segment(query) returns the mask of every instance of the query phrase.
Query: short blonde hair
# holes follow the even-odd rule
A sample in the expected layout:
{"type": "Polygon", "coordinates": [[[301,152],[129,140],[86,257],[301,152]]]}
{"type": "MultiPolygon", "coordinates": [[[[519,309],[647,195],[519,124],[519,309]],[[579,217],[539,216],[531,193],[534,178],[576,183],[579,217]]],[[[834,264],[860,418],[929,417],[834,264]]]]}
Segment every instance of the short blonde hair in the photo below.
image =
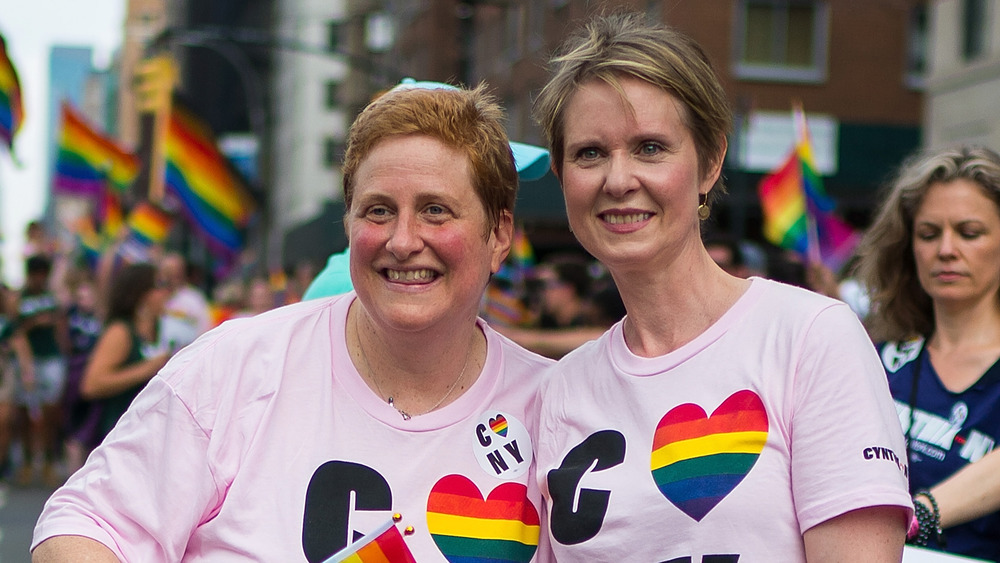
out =
{"type": "MultiPolygon", "coordinates": [[[[564,154],[566,108],[572,96],[582,84],[592,79],[599,79],[609,84],[625,97],[620,82],[623,77],[635,78],[661,88],[676,98],[683,107],[682,118],[695,139],[698,155],[700,173],[704,176],[725,157],[726,138],[732,127],[732,114],[727,98],[706,54],[694,40],[666,26],[648,23],[639,13],[616,12],[597,17],[566,39],[550,63],[552,76],[535,101],[534,114],[544,133],[556,168],[560,173],[564,154]]],[[[726,191],[721,177],[709,195],[711,201],[726,191]]]]}

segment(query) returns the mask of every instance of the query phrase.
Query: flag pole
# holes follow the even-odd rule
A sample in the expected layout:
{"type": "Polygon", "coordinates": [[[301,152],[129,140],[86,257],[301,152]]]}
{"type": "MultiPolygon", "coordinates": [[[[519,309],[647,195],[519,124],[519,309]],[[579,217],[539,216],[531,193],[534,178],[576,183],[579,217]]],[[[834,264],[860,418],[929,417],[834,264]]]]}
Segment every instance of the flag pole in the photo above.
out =
{"type": "MultiPolygon", "coordinates": [[[[803,181],[802,189],[804,198],[807,236],[807,248],[806,257],[809,264],[822,263],[822,255],[819,240],[818,229],[815,215],[809,204],[809,197],[803,181]]],[[[796,98],[792,100],[792,112],[795,134],[795,149],[798,154],[800,166],[805,162],[802,147],[809,142],[808,127],[802,101],[796,98]]]]}
{"type": "Polygon", "coordinates": [[[807,232],[807,262],[809,265],[822,263],[822,255],[819,240],[817,223],[814,215],[810,210],[807,202],[806,214],[807,232]]]}

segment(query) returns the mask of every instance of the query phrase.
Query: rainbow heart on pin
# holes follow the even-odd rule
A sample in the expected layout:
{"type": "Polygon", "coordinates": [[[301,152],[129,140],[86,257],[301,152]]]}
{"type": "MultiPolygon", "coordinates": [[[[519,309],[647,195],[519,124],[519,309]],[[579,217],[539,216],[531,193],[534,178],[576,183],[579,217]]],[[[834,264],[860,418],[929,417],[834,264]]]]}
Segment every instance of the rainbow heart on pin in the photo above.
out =
{"type": "Polygon", "coordinates": [[[489,420],[489,424],[492,431],[502,437],[506,437],[508,430],[508,426],[506,418],[502,414],[498,414],[496,417],[489,420]]]}
{"type": "Polygon", "coordinates": [[[757,394],[749,390],[741,390],[731,395],[708,417],[702,407],[690,403],[677,406],[664,415],[657,426],[653,441],[651,463],[652,476],[660,491],[673,505],[698,522],[731,492],[749,473],[763,450],[768,435],[768,418],[762,402],[757,394]]]}
{"type": "Polygon", "coordinates": [[[466,477],[459,475],[448,475],[439,480],[432,489],[427,502],[427,526],[433,540],[446,559],[452,563],[487,561],[499,563],[526,563],[533,557],[538,545],[540,529],[538,512],[527,496],[525,484],[509,482],[502,484],[493,489],[485,500],[476,484],[466,477]]]}

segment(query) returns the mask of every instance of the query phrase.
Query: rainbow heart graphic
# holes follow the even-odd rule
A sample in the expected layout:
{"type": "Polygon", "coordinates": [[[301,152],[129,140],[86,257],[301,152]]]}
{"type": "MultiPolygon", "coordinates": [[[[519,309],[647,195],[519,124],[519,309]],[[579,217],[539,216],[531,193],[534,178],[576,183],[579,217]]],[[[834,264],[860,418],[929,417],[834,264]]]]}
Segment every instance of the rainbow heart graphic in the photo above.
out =
{"type": "Polygon", "coordinates": [[[731,395],[708,417],[702,407],[690,403],[677,406],[664,415],[657,427],[653,441],[651,463],[652,476],[660,492],[674,505],[694,520],[699,521],[731,492],[749,473],[763,450],[768,435],[768,418],[760,397],[751,390],[741,390],[731,395]]]}
{"type": "Polygon", "coordinates": [[[496,417],[489,420],[489,424],[492,431],[502,437],[506,437],[508,429],[507,419],[502,414],[498,414],[496,417]]]}
{"type": "Polygon", "coordinates": [[[533,557],[538,545],[540,529],[538,512],[527,496],[527,489],[524,484],[510,482],[502,484],[493,489],[485,500],[476,484],[466,477],[454,474],[443,477],[433,487],[427,501],[427,520],[428,530],[437,546],[450,563],[484,563],[527,562],[533,557]]]}

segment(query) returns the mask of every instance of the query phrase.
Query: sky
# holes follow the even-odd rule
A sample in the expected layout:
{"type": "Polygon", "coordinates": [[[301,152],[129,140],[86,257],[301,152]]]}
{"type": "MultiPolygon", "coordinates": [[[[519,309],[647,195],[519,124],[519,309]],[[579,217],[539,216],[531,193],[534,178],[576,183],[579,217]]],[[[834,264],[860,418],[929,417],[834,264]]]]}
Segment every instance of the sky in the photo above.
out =
{"type": "Polygon", "coordinates": [[[8,53],[18,71],[24,99],[25,118],[24,125],[15,139],[15,148],[21,167],[15,166],[5,151],[0,151],[0,253],[3,281],[17,288],[23,281],[22,249],[24,228],[28,221],[40,217],[47,203],[45,132],[51,125],[47,123],[49,52],[53,46],[89,46],[95,50],[94,65],[98,69],[107,68],[112,53],[121,43],[124,30],[126,0],[0,0],[0,31],[6,40],[8,53]]]}

